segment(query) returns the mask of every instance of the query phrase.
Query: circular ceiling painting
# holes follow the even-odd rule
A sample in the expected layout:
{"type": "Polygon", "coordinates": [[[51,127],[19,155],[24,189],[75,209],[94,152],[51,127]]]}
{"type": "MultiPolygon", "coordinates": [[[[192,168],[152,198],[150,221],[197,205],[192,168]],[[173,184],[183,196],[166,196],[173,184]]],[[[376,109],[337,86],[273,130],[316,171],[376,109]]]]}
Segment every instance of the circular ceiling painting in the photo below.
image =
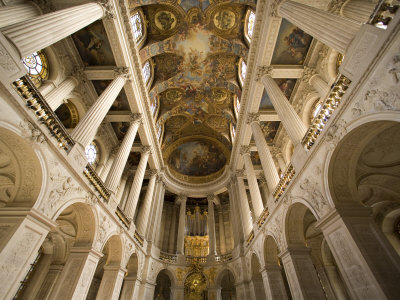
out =
{"type": "Polygon", "coordinates": [[[221,170],[225,165],[227,161],[225,151],[216,143],[210,140],[204,139],[198,140],[191,140],[183,142],[173,149],[168,157],[168,165],[175,171],[187,176],[208,176],[221,170]]]}

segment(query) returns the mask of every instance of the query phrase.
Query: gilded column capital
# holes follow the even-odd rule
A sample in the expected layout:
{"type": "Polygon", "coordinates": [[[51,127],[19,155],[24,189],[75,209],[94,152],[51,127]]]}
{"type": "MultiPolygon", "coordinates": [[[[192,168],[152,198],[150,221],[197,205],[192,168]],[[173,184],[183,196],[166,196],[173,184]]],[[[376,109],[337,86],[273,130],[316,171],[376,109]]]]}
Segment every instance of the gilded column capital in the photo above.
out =
{"type": "Polygon", "coordinates": [[[272,66],[258,66],[257,69],[256,73],[256,77],[255,79],[257,82],[261,80],[261,79],[264,75],[268,75],[272,76],[273,68],[272,66]]]}
{"type": "Polygon", "coordinates": [[[241,146],[240,150],[240,154],[243,155],[248,155],[246,154],[250,155],[250,146],[241,146]]]}
{"type": "Polygon", "coordinates": [[[260,117],[259,113],[248,113],[247,118],[247,124],[250,124],[254,122],[259,122],[260,118],[260,117]]]}
{"type": "Polygon", "coordinates": [[[147,145],[141,147],[141,152],[142,154],[146,154],[149,153],[150,155],[151,150],[151,146],[147,145]]]}
{"type": "Polygon", "coordinates": [[[133,123],[142,123],[142,114],[140,113],[131,113],[129,117],[130,118],[130,122],[133,123]]]}

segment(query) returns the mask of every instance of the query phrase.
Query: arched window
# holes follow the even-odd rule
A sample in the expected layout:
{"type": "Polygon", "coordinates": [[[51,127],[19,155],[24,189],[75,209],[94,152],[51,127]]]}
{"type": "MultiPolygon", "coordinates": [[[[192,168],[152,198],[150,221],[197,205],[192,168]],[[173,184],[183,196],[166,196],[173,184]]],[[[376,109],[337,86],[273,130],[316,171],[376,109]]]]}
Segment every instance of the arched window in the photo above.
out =
{"type": "Polygon", "coordinates": [[[236,117],[237,119],[239,114],[240,108],[240,99],[236,94],[234,97],[234,103],[235,109],[236,117]]]}
{"type": "Polygon", "coordinates": [[[149,61],[146,61],[146,62],[143,67],[142,72],[145,83],[148,84],[149,80],[151,77],[151,65],[149,61]]]}
{"type": "Polygon", "coordinates": [[[233,143],[236,133],[236,125],[232,123],[231,126],[231,139],[233,143]]]}
{"type": "Polygon", "coordinates": [[[319,100],[319,99],[313,104],[311,112],[312,113],[311,117],[311,121],[318,115],[321,110],[323,105],[322,104],[319,100]]]}
{"type": "Polygon", "coordinates": [[[31,54],[23,58],[22,61],[24,65],[28,72],[28,74],[36,86],[39,87],[42,83],[42,81],[48,78],[48,60],[46,56],[43,51],[39,51],[31,54]]]}
{"type": "Polygon", "coordinates": [[[246,40],[250,45],[252,37],[253,36],[255,21],[255,16],[256,16],[254,11],[250,9],[249,8],[246,14],[246,21],[244,29],[245,32],[244,32],[246,40]]]}
{"type": "Polygon", "coordinates": [[[154,97],[151,102],[150,106],[152,113],[153,117],[155,118],[157,113],[158,107],[158,97],[154,97]]]}
{"type": "Polygon", "coordinates": [[[157,136],[159,140],[160,141],[161,141],[162,133],[163,130],[161,129],[163,129],[161,123],[158,123],[156,129],[157,127],[157,136]]]}
{"type": "Polygon", "coordinates": [[[100,158],[98,146],[96,142],[94,141],[92,141],[86,148],[85,153],[89,163],[95,168],[96,167],[98,163],[100,158]]]}
{"type": "Polygon", "coordinates": [[[246,76],[247,67],[246,62],[242,59],[240,59],[239,62],[239,77],[241,86],[243,87],[245,78],[246,76]]]}
{"type": "Polygon", "coordinates": [[[131,23],[134,35],[135,41],[138,42],[140,41],[144,34],[144,28],[142,19],[141,14],[137,10],[131,17],[131,23]]]}

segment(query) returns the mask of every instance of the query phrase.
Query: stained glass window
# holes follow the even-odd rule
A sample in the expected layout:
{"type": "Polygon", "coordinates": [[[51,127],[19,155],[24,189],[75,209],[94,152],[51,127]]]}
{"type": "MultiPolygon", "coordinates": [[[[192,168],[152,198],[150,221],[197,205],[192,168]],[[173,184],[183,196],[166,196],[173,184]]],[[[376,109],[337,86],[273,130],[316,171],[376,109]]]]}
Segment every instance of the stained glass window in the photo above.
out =
{"type": "Polygon", "coordinates": [[[150,107],[152,112],[153,117],[154,116],[157,110],[158,105],[158,101],[157,98],[154,98],[152,102],[151,103],[150,107]]]}
{"type": "Polygon", "coordinates": [[[98,160],[97,158],[98,150],[97,145],[93,140],[93,142],[89,144],[86,148],[85,152],[89,163],[94,165],[96,164],[98,160]]]}
{"type": "Polygon", "coordinates": [[[136,42],[140,40],[143,35],[143,23],[140,15],[139,12],[136,12],[131,18],[131,24],[133,29],[135,40],[136,42]]]}
{"type": "Polygon", "coordinates": [[[157,134],[159,140],[161,138],[162,130],[162,126],[163,125],[159,124],[157,126],[157,134]]]}
{"type": "Polygon", "coordinates": [[[241,58],[240,65],[240,74],[239,72],[240,76],[240,80],[243,87],[244,81],[246,76],[247,66],[244,60],[242,59],[241,58]]]}
{"type": "Polygon", "coordinates": [[[143,75],[145,83],[147,84],[151,76],[151,67],[149,61],[147,61],[144,66],[142,70],[143,75]]]}
{"type": "Polygon", "coordinates": [[[248,16],[247,23],[247,35],[249,39],[250,40],[251,40],[253,33],[255,21],[255,13],[252,11],[251,10],[248,16]]]}
{"type": "Polygon", "coordinates": [[[240,110],[240,101],[238,96],[234,96],[236,97],[236,109],[238,113],[240,110]]]}
{"type": "Polygon", "coordinates": [[[43,52],[42,51],[38,51],[31,54],[23,58],[22,61],[25,67],[28,72],[28,74],[37,87],[41,86],[42,81],[48,78],[48,63],[47,58],[43,52]]]}

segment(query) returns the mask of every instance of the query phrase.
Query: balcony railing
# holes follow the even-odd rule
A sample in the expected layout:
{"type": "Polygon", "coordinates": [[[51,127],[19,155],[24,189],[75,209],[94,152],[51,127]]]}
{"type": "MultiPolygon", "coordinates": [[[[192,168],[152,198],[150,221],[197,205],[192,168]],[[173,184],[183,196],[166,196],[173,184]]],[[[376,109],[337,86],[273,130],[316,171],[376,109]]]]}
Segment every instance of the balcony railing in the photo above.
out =
{"type": "Polygon", "coordinates": [[[327,123],[329,119],[335,110],[339,105],[343,96],[348,88],[348,87],[351,82],[348,78],[341,74],[339,74],[328,95],[319,112],[314,118],[309,128],[302,141],[302,143],[308,151],[313,145],[314,145],[318,137],[327,123]]]}
{"type": "Polygon", "coordinates": [[[214,259],[218,262],[224,262],[231,261],[233,259],[232,254],[233,253],[226,253],[228,254],[218,255],[214,259]]]}
{"type": "Polygon", "coordinates": [[[123,210],[122,210],[118,205],[115,214],[116,212],[116,214],[122,222],[128,229],[129,227],[131,223],[131,222],[125,214],[123,210]]]}
{"type": "Polygon", "coordinates": [[[275,204],[277,202],[289,184],[295,174],[295,172],[294,168],[292,164],[290,164],[285,172],[281,178],[276,188],[273,193],[273,196],[275,200],[275,204]]]}
{"type": "Polygon", "coordinates": [[[175,254],[171,254],[164,252],[160,252],[160,257],[159,255],[160,260],[170,263],[175,263],[177,259],[177,256],[175,254]]]}
{"type": "Polygon", "coordinates": [[[374,26],[379,28],[386,29],[388,25],[391,21],[393,18],[399,7],[399,3],[394,3],[397,1],[387,0],[380,0],[376,6],[373,13],[372,14],[369,19],[368,24],[370,24],[374,26]]]}
{"type": "Polygon", "coordinates": [[[144,241],[143,237],[136,231],[135,230],[134,236],[135,240],[139,243],[141,247],[143,247],[144,241]]]}
{"type": "Polygon", "coordinates": [[[247,243],[248,246],[253,240],[254,238],[254,231],[252,230],[248,237],[246,241],[247,243]]]}
{"type": "Polygon", "coordinates": [[[87,164],[87,165],[83,172],[85,176],[89,179],[90,183],[93,185],[100,195],[102,197],[107,201],[108,201],[111,194],[110,192],[105,186],[103,182],[92,167],[91,164],[87,164]]]}
{"type": "Polygon", "coordinates": [[[267,208],[265,208],[259,218],[257,222],[258,228],[260,228],[264,223],[269,214],[269,212],[267,208]]]}
{"type": "Polygon", "coordinates": [[[59,147],[63,149],[68,152],[75,143],[68,133],[63,125],[51,108],[49,106],[27,74],[19,79],[12,83],[14,87],[18,93],[24,100],[26,104],[29,108],[35,112],[39,121],[47,126],[52,136],[53,136],[57,139],[59,147]]]}
{"type": "Polygon", "coordinates": [[[186,262],[189,263],[197,264],[202,263],[206,263],[207,261],[207,256],[186,256],[186,262]]]}

